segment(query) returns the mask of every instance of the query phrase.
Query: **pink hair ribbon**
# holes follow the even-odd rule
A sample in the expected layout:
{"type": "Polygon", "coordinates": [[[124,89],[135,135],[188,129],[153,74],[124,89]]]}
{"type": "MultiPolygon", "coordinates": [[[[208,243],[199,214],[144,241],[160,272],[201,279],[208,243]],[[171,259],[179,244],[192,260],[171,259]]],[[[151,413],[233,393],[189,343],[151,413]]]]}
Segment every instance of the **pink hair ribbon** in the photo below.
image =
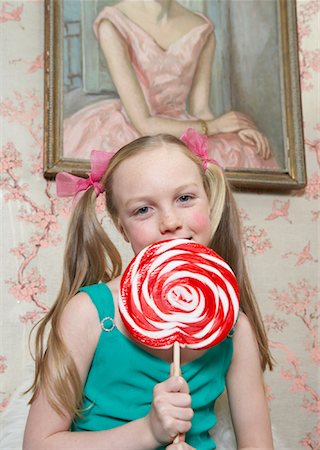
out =
{"type": "Polygon", "coordinates": [[[92,186],[93,186],[97,196],[104,191],[104,187],[100,182],[108,166],[113,153],[103,151],[93,150],[90,157],[91,169],[88,178],[84,178],[64,172],[59,172],[56,177],[56,189],[58,197],[67,197],[71,196],[74,197],[82,191],[85,191],[92,186]]]}
{"type": "Polygon", "coordinates": [[[209,162],[221,167],[217,161],[209,158],[208,153],[208,135],[198,133],[194,128],[188,128],[182,135],[180,138],[181,141],[184,142],[191,151],[202,160],[203,169],[206,170],[209,162]]]}

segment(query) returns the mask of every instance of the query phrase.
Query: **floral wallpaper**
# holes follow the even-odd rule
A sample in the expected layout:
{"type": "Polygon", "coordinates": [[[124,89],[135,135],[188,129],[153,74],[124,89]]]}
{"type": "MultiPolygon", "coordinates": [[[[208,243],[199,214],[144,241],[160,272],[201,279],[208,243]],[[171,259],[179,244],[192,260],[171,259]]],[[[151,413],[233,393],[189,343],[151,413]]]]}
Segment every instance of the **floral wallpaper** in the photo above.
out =
{"type": "MultiPolygon", "coordinates": [[[[304,190],[280,194],[251,192],[236,194],[242,213],[249,268],[268,331],[276,366],[274,371],[265,375],[273,424],[283,444],[283,449],[320,449],[320,411],[319,286],[320,160],[320,1],[298,0],[298,19],[301,84],[308,183],[304,190]]],[[[0,60],[1,176],[0,187],[2,216],[1,227],[1,290],[0,411],[5,410],[16,387],[23,382],[28,367],[32,362],[28,347],[29,333],[34,323],[47,312],[55,297],[60,282],[63,248],[70,207],[69,201],[56,198],[54,182],[47,181],[42,177],[44,36],[44,9],[42,0],[0,2],[1,55],[0,60]]],[[[132,256],[126,245],[119,244],[127,260],[132,256]]],[[[101,213],[101,219],[109,229],[110,221],[101,213]]],[[[113,233],[115,241],[120,244],[120,237],[113,233]]]]}

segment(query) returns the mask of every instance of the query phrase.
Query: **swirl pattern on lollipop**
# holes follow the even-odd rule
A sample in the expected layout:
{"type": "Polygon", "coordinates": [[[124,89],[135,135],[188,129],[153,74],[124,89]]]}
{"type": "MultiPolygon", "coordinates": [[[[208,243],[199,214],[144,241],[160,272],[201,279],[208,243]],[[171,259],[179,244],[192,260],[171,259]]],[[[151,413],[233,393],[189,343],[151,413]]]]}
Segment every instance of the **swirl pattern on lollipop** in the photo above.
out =
{"type": "Polygon", "coordinates": [[[200,244],[184,239],[164,241],[148,246],[135,256],[127,268],[121,280],[120,287],[119,309],[124,324],[133,337],[142,343],[150,347],[163,348],[170,348],[175,341],[184,346],[195,349],[205,349],[217,344],[227,337],[235,323],[239,312],[239,288],[234,274],[226,262],[212,250],[200,244]]]}

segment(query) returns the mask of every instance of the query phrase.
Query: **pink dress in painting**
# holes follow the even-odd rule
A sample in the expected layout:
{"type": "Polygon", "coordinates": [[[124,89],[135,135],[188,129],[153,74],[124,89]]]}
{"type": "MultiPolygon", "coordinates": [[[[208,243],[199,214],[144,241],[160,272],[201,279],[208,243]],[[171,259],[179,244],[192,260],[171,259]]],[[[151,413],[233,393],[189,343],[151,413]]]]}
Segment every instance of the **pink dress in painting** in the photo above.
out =
{"type": "MultiPolygon", "coordinates": [[[[106,7],[100,12],[94,23],[94,30],[98,39],[98,27],[103,19],[109,20],[116,28],[127,43],[132,64],[143,93],[151,115],[166,118],[186,120],[196,119],[187,112],[187,101],[199,58],[210,34],[214,32],[213,25],[207,18],[205,23],[196,27],[168,47],[167,51],[161,48],[152,37],[115,7],[106,7]]],[[[64,157],[88,159],[92,149],[96,149],[116,152],[120,147],[141,136],[131,123],[119,99],[106,99],[85,107],[64,120],[64,157]]],[[[278,169],[279,167],[273,156],[266,160],[256,154],[255,147],[244,143],[236,133],[222,133],[209,137],[209,156],[214,159],[223,167],[278,169]]]]}

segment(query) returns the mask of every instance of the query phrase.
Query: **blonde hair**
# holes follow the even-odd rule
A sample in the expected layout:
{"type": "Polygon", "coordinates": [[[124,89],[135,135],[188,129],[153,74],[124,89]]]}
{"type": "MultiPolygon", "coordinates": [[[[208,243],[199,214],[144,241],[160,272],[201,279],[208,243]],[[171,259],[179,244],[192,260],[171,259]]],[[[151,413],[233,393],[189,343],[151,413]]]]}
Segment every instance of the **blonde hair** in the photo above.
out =
{"type": "MultiPolygon", "coordinates": [[[[81,415],[82,393],[82,384],[75,364],[68,352],[60,334],[59,321],[66,304],[83,286],[101,282],[107,282],[121,274],[121,256],[102,227],[96,216],[95,207],[96,194],[92,188],[86,191],[77,204],[72,214],[67,238],[63,269],[63,279],[58,296],[51,310],[42,320],[37,331],[35,364],[36,370],[34,382],[30,389],[33,393],[30,403],[34,400],[40,387],[44,389],[51,406],[60,414],[81,415]],[[49,324],[52,324],[46,347],[45,345],[45,332],[49,324]],[[50,371],[48,358],[55,369],[50,371]]],[[[212,238],[209,246],[226,260],[233,270],[239,283],[241,296],[241,308],[248,318],[255,332],[259,348],[262,368],[273,367],[266,334],[259,309],[251,287],[245,264],[239,214],[229,185],[221,168],[213,164],[209,164],[207,170],[203,171],[202,162],[181,140],[169,135],[163,134],[155,136],[139,138],[123,147],[113,156],[101,181],[105,188],[107,210],[116,226],[119,227],[117,206],[114,202],[113,189],[113,179],[116,169],[123,161],[140,152],[156,150],[165,145],[177,145],[198,166],[211,207],[212,238]]]]}

